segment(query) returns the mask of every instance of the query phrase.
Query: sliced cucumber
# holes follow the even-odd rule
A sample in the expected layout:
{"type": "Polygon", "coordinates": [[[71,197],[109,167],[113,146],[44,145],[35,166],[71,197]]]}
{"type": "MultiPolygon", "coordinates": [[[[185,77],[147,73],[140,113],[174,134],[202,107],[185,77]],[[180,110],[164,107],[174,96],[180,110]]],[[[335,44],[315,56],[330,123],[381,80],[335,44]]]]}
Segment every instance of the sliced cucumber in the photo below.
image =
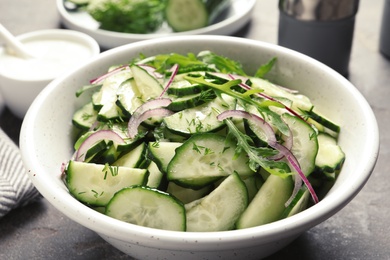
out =
{"type": "Polygon", "coordinates": [[[150,159],[156,163],[158,167],[163,173],[167,172],[168,165],[172,158],[174,157],[176,148],[177,148],[182,145],[182,143],[176,142],[149,142],[148,147],[149,152],[148,155],[150,159]]]}
{"type": "Polygon", "coordinates": [[[165,15],[168,23],[173,30],[178,32],[191,30],[201,28],[207,26],[209,21],[208,12],[202,0],[168,0],[165,11],[165,15]]]}
{"type": "Polygon", "coordinates": [[[194,202],[186,207],[187,211],[187,231],[198,232],[224,231],[233,229],[237,220],[248,205],[248,193],[245,185],[237,174],[234,173],[229,176],[216,188],[208,195],[201,199],[194,202]]]}
{"type": "Polygon", "coordinates": [[[148,178],[148,180],[146,186],[153,188],[158,188],[160,187],[163,176],[163,174],[159,169],[156,164],[152,161],[151,161],[147,169],[149,173],[148,178]]]}
{"type": "Polygon", "coordinates": [[[136,136],[136,137],[132,139],[128,137],[127,126],[127,122],[122,122],[124,123],[119,122],[121,123],[113,123],[107,124],[106,128],[110,129],[119,135],[125,142],[116,146],[116,148],[118,152],[126,152],[130,151],[139,145],[142,140],[144,135],[146,131],[143,127],[139,127],[138,130],[140,134],[136,136]]]}
{"type": "Polygon", "coordinates": [[[116,145],[111,141],[110,140],[107,144],[107,149],[104,150],[99,156],[95,156],[92,162],[100,164],[106,164],[110,165],[115,162],[118,158],[120,154],[120,152],[116,149],[116,145]]]}
{"type": "Polygon", "coordinates": [[[141,185],[145,183],[147,176],[147,169],[140,169],[124,167],[112,166],[73,161],[70,161],[66,173],[66,182],[70,193],[79,200],[87,204],[97,206],[104,206],[108,203],[115,193],[125,187],[133,185],[141,185]]]}
{"type": "Polygon", "coordinates": [[[310,192],[304,185],[298,192],[295,197],[290,204],[283,212],[281,216],[281,218],[286,218],[296,214],[306,209],[309,201],[310,196],[310,192]]]}
{"type": "Polygon", "coordinates": [[[138,90],[139,95],[140,94],[139,98],[144,102],[148,101],[149,99],[153,99],[157,97],[162,93],[163,89],[162,85],[158,82],[156,78],[149,74],[146,70],[141,67],[137,65],[133,65],[130,67],[133,74],[134,80],[134,82],[138,90]]]}
{"type": "Polygon", "coordinates": [[[170,182],[169,181],[168,186],[166,191],[171,194],[177,198],[185,204],[186,204],[199,199],[203,197],[209,193],[213,188],[212,185],[203,187],[203,188],[196,190],[188,188],[185,188],[174,183],[175,182],[170,182]]]}
{"type": "Polygon", "coordinates": [[[284,178],[274,175],[270,175],[260,189],[248,206],[246,210],[242,214],[237,222],[236,229],[240,229],[252,227],[270,223],[279,219],[285,208],[285,204],[291,195],[293,188],[293,182],[291,177],[284,178]]]}
{"type": "Polygon", "coordinates": [[[318,137],[319,148],[317,156],[315,162],[317,172],[318,171],[329,173],[333,173],[340,169],[345,159],[345,154],[337,143],[337,140],[333,137],[327,134],[323,133],[319,133],[317,139],[318,137]]]}
{"type": "Polygon", "coordinates": [[[109,148],[111,144],[105,141],[106,140],[101,140],[90,147],[86,153],[86,155],[84,161],[87,162],[96,162],[97,158],[101,158],[100,157],[109,148]]]}
{"type": "Polygon", "coordinates": [[[106,215],[129,223],[152,228],[177,231],[186,231],[186,213],[183,204],[172,196],[167,193],[154,189],[143,186],[133,186],[131,187],[125,188],[116,193],[106,207],[106,215]]]}
{"type": "Polygon", "coordinates": [[[171,131],[171,130],[167,129],[169,128],[164,127],[162,132],[163,136],[161,139],[161,141],[177,142],[182,143],[186,140],[186,137],[184,136],[171,131]]]}
{"type": "Polygon", "coordinates": [[[176,32],[192,30],[204,27],[210,24],[217,16],[219,14],[227,7],[229,1],[223,0],[168,0],[165,10],[165,15],[168,23],[172,28],[176,32]]]}
{"type": "Polygon", "coordinates": [[[206,86],[197,84],[191,84],[189,81],[185,80],[180,80],[178,81],[174,81],[169,87],[167,91],[168,94],[178,96],[180,97],[183,96],[195,94],[199,94],[199,93],[207,88],[206,86]]]}
{"type": "Polygon", "coordinates": [[[326,128],[336,133],[339,133],[340,131],[340,126],[336,124],[326,117],[318,112],[314,111],[314,108],[309,111],[307,111],[308,116],[313,120],[317,122],[326,128]]]}
{"type": "Polygon", "coordinates": [[[135,148],[122,156],[111,165],[116,166],[123,166],[131,168],[144,168],[141,166],[145,165],[147,159],[146,157],[147,151],[147,147],[145,143],[141,143],[135,148]]]}
{"type": "MultiPolygon", "coordinates": [[[[85,161],[88,162],[92,161],[95,157],[96,156],[106,150],[108,145],[109,145],[106,140],[100,140],[91,146],[86,152],[85,157],[85,161]]],[[[89,131],[80,136],[79,138],[76,142],[74,146],[75,150],[78,150],[83,142],[92,134],[95,132],[93,131],[89,131]]]]}
{"type": "Polygon", "coordinates": [[[98,116],[99,120],[107,121],[108,120],[117,118],[121,116],[121,109],[116,105],[117,99],[117,92],[122,83],[127,81],[128,79],[132,77],[132,73],[128,70],[124,70],[110,76],[105,79],[101,88],[99,92],[95,92],[92,97],[92,102],[95,109],[99,111],[98,116]]]}
{"type": "Polygon", "coordinates": [[[195,107],[205,103],[211,99],[217,98],[216,97],[216,93],[212,90],[208,90],[197,94],[188,95],[180,97],[173,99],[173,101],[168,107],[170,110],[175,111],[179,111],[195,107]]]}
{"type": "Polygon", "coordinates": [[[249,203],[254,198],[260,188],[263,184],[263,181],[260,175],[258,174],[254,174],[254,175],[243,178],[242,179],[245,184],[248,191],[248,197],[249,203]]]}
{"type": "Polygon", "coordinates": [[[73,125],[83,130],[89,130],[96,121],[97,119],[97,112],[94,108],[92,102],[89,102],[81,108],[74,113],[72,120],[73,125]]]}
{"type": "Polygon", "coordinates": [[[128,117],[130,117],[139,106],[143,104],[142,100],[140,99],[140,95],[136,86],[135,87],[135,82],[133,78],[127,80],[121,84],[117,91],[117,98],[116,105],[121,109],[122,113],[128,117]]]}
{"type": "Polygon", "coordinates": [[[186,135],[216,131],[224,126],[224,123],[216,118],[218,114],[226,110],[234,109],[236,102],[234,98],[226,95],[222,95],[223,98],[219,97],[211,101],[199,106],[183,110],[165,118],[164,123],[166,124],[167,128],[174,132],[186,135]]]}
{"type": "Polygon", "coordinates": [[[313,128],[308,124],[301,119],[295,116],[286,113],[282,115],[283,119],[287,124],[290,128],[293,136],[293,145],[291,151],[298,161],[301,169],[303,173],[307,176],[311,174],[315,168],[315,162],[318,151],[318,145],[317,134],[313,128]]]}
{"type": "Polygon", "coordinates": [[[116,101],[113,101],[115,102],[109,104],[105,104],[99,111],[97,116],[99,121],[104,122],[106,122],[112,120],[120,120],[121,117],[123,117],[122,110],[116,105],[116,101]]]}
{"type": "Polygon", "coordinates": [[[220,135],[212,133],[193,135],[179,147],[176,150],[175,155],[169,163],[167,170],[167,176],[168,180],[173,181],[181,186],[196,189],[206,186],[221,178],[232,174],[235,172],[243,176],[253,175],[253,171],[248,167],[248,159],[245,153],[241,153],[238,157],[236,154],[236,143],[220,135]]]}

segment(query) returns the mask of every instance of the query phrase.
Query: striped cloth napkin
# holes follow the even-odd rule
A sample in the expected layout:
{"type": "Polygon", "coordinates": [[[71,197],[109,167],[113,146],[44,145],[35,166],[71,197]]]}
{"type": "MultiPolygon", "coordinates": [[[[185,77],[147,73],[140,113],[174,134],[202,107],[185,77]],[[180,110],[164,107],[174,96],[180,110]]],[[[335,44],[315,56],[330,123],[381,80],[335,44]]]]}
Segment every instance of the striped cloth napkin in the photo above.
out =
{"type": "Polygon", "coordinates": [[[0,217],[4,216],[11,210],[25,205],[35,200],[40,196],[38,191],[35,188],[29,178],[23,165],[19,150],[15,143],[6,135],[2,129],[0,129],[0,217]]]}

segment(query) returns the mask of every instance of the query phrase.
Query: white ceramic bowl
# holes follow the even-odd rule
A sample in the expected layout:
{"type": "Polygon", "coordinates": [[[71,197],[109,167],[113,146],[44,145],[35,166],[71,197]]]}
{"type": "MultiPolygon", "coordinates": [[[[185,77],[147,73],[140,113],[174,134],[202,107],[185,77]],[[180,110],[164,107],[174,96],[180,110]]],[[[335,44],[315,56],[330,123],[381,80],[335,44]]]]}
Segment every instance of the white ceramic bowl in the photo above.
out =
{"type": "Polygon", "coordinates": [[[13,58],[11,60],[4,47],[0,47],[0,60],[4,65],[0,64],[0,89],[4,98],[6,106],[18,117],[23,118],[32,102],[39,92],[55,78],[59,76],[89,60],[90,58],[99,54],[100,50],[98,43],[91,37],[83,33],[69,30],[59,29],[50,29],[35,31],[23,34],[17,37],[22,43],[30,44],[34,44],[34,49],[40,49],[36,59],[25,60],[13,58]],[[59,46],[59,52],[57,52],[51,57],[42,58],[39,54],[49,55],[49,50],[47,45],[42,45],[42,48],[38,48],[36,43],[54,41],[53,45],[59,46]],[[72,50],[79,50],[79,53],[65,52],[68,48],[72,50]],[[46,61],[48,65],[43,65],[42,60],[46,61]],[[33,71],[30,75],[26,70],[33,71]],[[7,57],[7,63],[4,62],[7,57]],[[56,60],[53,59],[55,54],[56,60]],[[15,67],[14,69],[10,65],[15,67]]]}
{"type": "Polygon", "coordinates": [[[273,45],[257,41],[223,36],[185,36],[144,41],[116,48],[101,54],[98,58],[49,84],[40,94],[29,109],[22,127],[20,143],[23,159],[29,175],[39,191],[59,210],[73,220],[94,231],[114,246],[138,259],[258,259],[271,254],[285,246],[302,233],[330,217],[349,203],[365,184],[371,173],[376,162],[379,146],[379,137],[376,119],[367,101],[349,81],[328,67],[308,57],[293,51],[273,45]],[[278,58],[275,68],[269,76],[274,81],[282,85],[297,89],[309,96],[321,111],[341,125],[341,131],[339,142],[346,154],[346,160],[336,183],[324,199],[314,206],[292,217],[269,224],[241,230],[207,233],[190,233],[159,230],[133,225],[112,219],[85,206],[71,196],[60,179],[61,164],[72,156],[72,129],[71,118],[73,113],[85,100],[75,98],[75,91],[89,80],[105,72],[109,65],[128,62],[140,53],[147,55],[174,52],[184,53],[197,52],[206,49],[242,62],[247,71],[252,72],[261,64],[273,57],[278,58]]]}

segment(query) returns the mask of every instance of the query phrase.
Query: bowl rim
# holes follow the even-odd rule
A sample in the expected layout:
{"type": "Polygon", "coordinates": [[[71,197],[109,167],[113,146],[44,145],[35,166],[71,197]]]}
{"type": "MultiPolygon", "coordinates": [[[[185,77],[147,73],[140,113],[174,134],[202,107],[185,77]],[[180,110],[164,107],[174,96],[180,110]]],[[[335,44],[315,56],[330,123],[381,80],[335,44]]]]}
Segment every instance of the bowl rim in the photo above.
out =
{"type": "MultiPolygon", "coordinates": [[[[238,240],[242,246],[252,246],[260,238],[264,241],[272,241],[276,236],[281,238],[302,232],[322,222],[344,207],[348,202],[352,200],[363,187],[373,171],[379,152],[379,132],[375,116],[370,106],[361,93],[346,79],[334,70],[319,62],[305,55],[283,47],[261,41],[228,36],[204,35],[178,36],[141,41],[118,47],[104,52],[86,64],[91,64],[105,59],[116,53],[124,53],[129,50],[147,46],[152,46],[157,43],[180,41],[218,41],[223,42],[230,41],[238,44],[253,45],[267,50],[271,49],[306,61],[319,68],[343,84],[348,91],[357,99],[364,110],[365,116],[369,121],[367,126],[372,134],[367,137],[372,145],[368,147],[370,156],[366,159],[366,168],[362,169],[358,179],[351,184],[352,188],[342,191],[338,190],[325,198],[319,203],[292,217],[256,227],[239,230],[216,232],[184,232],[159,230],[122,222],[95,211],[80,203],[73,201],[61,201],[59,206],[58,198],[53,198],[53,193],[58,195],[58,191],[53,188],[42,186],[48,184],[37,176],[33,177],[29,174],[31,179],[43,196],[47,199],[59,210],[73,220],[98,233],[109,236],[115,232],[115,238],[127,242],[130,234],[141,245],[148,247],[148,243],[152,241],[175,242],[174,246],[170,243],[160,243],[159,248],[176,249],[180,244],[180,250],[193,249],[201,244],[207,250],[214,250],[220,246],[226,247],[236,245],[238,240]],[[333,202],[337,197],[337,203],[333,202]],[[80,212],[86,212],[82,216],[80,212]],[[60,207],[65,205],[66,209],[60,207]]],[[[27,168],[33,169],[40,168],[29,155],[30,151],[29,131],[33,126],[34,121],[38,114],[39,106],[55,87],[59,83],[72,75],[76,69],[50,83],[46,89],[36,98],[26,115],[22,125],[20,143],[23,159],[27,168]]]]}

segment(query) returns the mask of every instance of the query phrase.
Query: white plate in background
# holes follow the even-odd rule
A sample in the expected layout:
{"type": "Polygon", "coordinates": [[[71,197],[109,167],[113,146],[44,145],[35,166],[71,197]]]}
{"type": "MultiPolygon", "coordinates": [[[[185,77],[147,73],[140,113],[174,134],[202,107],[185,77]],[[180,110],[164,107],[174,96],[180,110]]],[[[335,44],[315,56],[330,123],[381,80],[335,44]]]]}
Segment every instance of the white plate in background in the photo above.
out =
{"type": "Polygon", "coordinates": [[[244,26],[251,18],[252,12],[256,3],[256,0],[231,0],[231,6],[226,11],[221,18],[214,23],[206,27],[194,30],[183,32],[174,32],[169,28],[167,26],[154,33],[148,34],[134,34],[117,32],[99,29],[99,24],[89,14],[84,11],[70,11],[65,8],[64,4],[64,0],[57,0],[57,8],[60,15],[62,24],[67,28],[83,32],[91,36],[99,43],[102,48],[107,49],[142,40],[174,35],[186,35],[190,34],[194,35],[203,34],[230,35],[234,33],[244,26]]]}

